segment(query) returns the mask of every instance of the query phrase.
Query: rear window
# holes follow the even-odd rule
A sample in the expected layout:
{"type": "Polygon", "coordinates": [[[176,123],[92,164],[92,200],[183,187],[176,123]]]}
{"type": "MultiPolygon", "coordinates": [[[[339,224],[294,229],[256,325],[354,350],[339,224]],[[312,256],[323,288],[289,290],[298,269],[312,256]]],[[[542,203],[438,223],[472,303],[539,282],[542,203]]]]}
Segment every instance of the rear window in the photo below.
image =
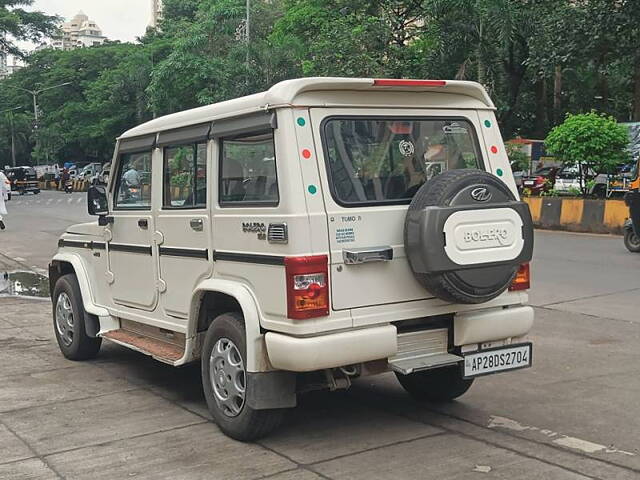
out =
{"type": "Polygon", "coordinates": [[[387,204],[408,203],[422,185],[431,178],[447,170],[482,167],[482,160],[474,128],[468,120],[433,118],[376,118],[332,117],[323,122],[322,132],[331,188],[335,200],[341,205],[350,206],[365,204],[387,204]]]}

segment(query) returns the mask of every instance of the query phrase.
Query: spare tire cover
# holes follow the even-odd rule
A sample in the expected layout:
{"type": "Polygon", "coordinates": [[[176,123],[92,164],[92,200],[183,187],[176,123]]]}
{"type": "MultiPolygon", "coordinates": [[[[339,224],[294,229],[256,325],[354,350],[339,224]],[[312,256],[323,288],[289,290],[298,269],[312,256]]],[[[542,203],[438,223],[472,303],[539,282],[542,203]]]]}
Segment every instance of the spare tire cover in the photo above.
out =
{"type": "Polygon", "coordinates": [[[434,295],[449,302],[472,304],[487,302],[504,292],[512,282],[521,264],[530,261],[533,249],[533,226],[528,204],[517,200],[511,191],[499,178],[482,170],[466,169],[447,171],[429,180],[417,191],[409,207],[405,221],[404,238],[406,254],[415,277],[421,285],[434,295]]]}

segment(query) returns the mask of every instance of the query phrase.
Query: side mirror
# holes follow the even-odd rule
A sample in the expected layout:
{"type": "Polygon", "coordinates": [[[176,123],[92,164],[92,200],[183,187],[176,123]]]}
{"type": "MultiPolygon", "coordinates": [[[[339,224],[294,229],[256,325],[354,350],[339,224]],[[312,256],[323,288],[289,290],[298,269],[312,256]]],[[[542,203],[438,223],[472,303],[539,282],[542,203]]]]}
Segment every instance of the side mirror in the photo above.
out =
{"type": "Polygon", "coordinates": [[[88,214],[93,215],[104,216],[109,214],[109,211],[107,197],[107,192],[105,187],[101,185],[93,185],[89,187],[88,194],[88,214]]]}

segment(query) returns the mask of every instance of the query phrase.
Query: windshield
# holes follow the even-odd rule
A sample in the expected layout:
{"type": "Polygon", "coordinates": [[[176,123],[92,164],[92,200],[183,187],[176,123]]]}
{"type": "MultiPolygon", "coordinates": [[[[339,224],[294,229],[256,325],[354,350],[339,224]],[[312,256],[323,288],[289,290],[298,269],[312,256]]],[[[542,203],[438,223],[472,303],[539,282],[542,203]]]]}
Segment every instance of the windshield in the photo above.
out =
{"type": "Polygon", "coordinates": [[[408,203],[421,185],[434,176],[450,169],[479,168],[482,162],[474,129],[468,120],[458,119],[338,118],[334,117],[324,121],[323,136],[332,192],[336,201],[345,206],[373,203],[379,204],[408,203]]]}

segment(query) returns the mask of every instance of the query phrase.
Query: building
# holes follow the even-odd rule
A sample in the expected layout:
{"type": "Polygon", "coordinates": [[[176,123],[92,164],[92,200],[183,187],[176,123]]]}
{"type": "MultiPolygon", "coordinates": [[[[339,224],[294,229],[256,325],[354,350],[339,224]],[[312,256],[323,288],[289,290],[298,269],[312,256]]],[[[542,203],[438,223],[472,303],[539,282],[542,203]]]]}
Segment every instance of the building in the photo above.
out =
{"type": "Polygon", "coordinates": [[[60,29],[60,33],[52,38],[50,47],[60,50],[69,50],[82,47],[89,47],[103,44],[107,39],[103,34],[99,26],[85,14],[81,11],[69,21],[63,23],[60,29]]]}
{"type": "Polygon", "coordinates": [[[22,66],[15,63],[17,59],[13,58],[13,64],[10,63],[10,57],[4,52],[0,52],[0,80],[7,78],[21,68],[22,66]]]}
{"type": "Polygon", "coordinates": [[[151,28],[157,28],[161,19],[162,15],[162,0],[151,0],[151,18],[149,26],[151,28]]]}

